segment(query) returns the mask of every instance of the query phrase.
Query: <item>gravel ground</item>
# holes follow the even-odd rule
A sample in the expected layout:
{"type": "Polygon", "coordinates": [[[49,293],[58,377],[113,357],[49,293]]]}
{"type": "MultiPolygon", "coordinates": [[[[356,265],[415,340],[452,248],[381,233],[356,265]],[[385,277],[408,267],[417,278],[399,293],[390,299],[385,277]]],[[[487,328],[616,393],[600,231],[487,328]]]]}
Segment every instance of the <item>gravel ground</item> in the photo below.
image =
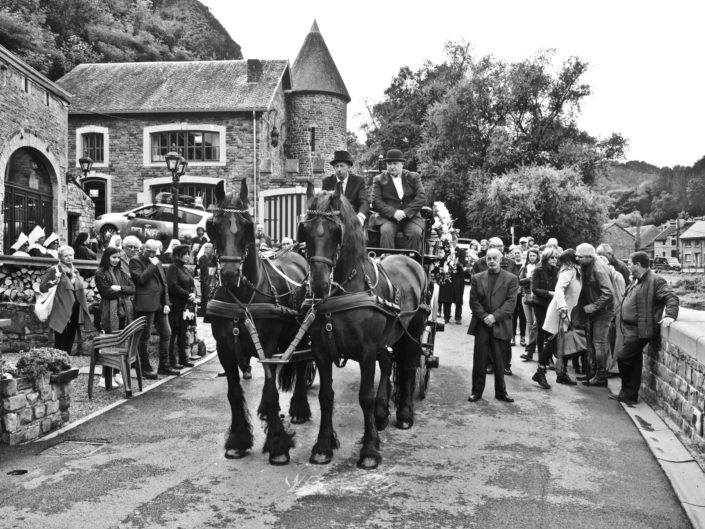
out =
{"type": "MultiPolygon", "coordinates": [[[[92,399],[88,399],[88,388],[90,356],[70,356],[71,367],[78,367],[80,371],[78,377],[71,382],[70,387],[71,404],[69,409],[70,413],[70,422],[74,422],[111,404],[125,398],[124,387],[114,387],[109,391],[99,385],[102,372],[102,366],[97,366],[92,399]]],[[[206,344],[206,348],[209,353],[215,350],[215,342],[212,337],[210,324],[203,324],[202,318],[198,318],[198,338],[204,340],[206,344]]],[[[9,363],[15,363],[20,353],[3,353],[2,358],[9,363]]],[[[136,376],[132,370],[132,376],[133,396],[139,394],[139,390],[136,376]]],[[[148,380],[143,378],[143,386],[145,390],[159,380],[148,380]]],[[[158,355],[155,351],[151,358],[151,364],[155,369],[158,364],[158,355]]]]}

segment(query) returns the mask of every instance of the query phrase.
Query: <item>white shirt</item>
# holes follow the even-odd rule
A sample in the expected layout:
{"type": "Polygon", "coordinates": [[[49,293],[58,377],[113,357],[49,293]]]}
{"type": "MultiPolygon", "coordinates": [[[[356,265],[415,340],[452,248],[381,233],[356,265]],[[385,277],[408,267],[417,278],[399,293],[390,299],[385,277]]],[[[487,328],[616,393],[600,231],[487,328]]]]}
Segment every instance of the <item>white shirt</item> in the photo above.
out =
{"type": "Polygon", "coordinates": [[[392,176],[392,180],[397,191],[399,198],[402,199],[404,194],[403,190],[403,186],[401,176],[400,174],[397,178],[392,176]]]}

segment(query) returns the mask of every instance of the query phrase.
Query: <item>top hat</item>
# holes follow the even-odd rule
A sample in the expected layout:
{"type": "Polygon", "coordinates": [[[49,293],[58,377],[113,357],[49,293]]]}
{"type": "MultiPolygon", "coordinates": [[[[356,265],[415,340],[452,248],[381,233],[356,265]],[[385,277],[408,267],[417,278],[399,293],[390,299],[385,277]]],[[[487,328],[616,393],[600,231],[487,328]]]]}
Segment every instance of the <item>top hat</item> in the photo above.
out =
{"type": "Polygon", "coordinates": [[[384,159],[385,162],[400,162],[404,163],[405,161],[402,151],[397,149],[392,149],[387,151],[386,156],[384,159]]]}
{"type": "Polygon", "coordinates": [[[333,160],[329,164],[334,165],[341,162],[346,163],[351,166],[355,163],[354,162],[350,154],[346,151],[335,151],[333,160]]]}

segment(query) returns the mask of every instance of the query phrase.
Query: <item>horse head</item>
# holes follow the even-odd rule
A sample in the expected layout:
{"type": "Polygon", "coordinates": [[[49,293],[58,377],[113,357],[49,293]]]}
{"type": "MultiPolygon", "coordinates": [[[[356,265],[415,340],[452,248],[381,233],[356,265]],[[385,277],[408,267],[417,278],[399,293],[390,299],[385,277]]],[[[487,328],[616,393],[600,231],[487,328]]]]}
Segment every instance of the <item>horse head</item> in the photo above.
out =
{"type": "Polygon", "coordinates": [[[242,181],[239,195],[234,193],[225,194],[224,181],[219,181],[215,190],[215,207],[212,211],[213,215],[206,225],[206,230],[209,238],[214,245],[220,263],[222,279],[226,286],[232,286],[238,283],[242,270],[243,264],[251,252],[255,252],[254,245],[254,222],[249,211],[248,189],[245,178],[242,181]]]}
{"type": "Polygon", "coordinates": [[[306,243],[307,256],[309,267],[310,288],[315,297],[324,299],[329,296],[334,282],[340,282],[350,268],[356,266],[355,256],[360,259],[364,254],[365,246],[361,227],[357,217],[350,203],[336,191],[332,192],[324,191],[314,194],[313,184],[309,183],[307,187],[307,210],[305,218],[300,224],[298,230],[298,241],[306,243]]]}

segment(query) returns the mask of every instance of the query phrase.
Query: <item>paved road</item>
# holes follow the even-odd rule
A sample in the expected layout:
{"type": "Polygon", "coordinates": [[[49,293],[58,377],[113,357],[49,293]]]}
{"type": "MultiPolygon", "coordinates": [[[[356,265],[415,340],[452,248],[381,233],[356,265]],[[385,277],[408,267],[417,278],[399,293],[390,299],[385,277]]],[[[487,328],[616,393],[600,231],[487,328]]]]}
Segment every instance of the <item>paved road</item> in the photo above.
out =
{"type": "MultiPolygon", "coordinates": [[[[335,424],[342,444],[330,465],[322,467],[307,463],[318,425],[317,383],[310,394],[315,422],[295,427],[297,443],[289,467],[271,467],[260,450],[264,437],[256,419],[256,450],[243,461],[224,460],[222,446],[229,415],[223,379],[214,377],[220,367],[216,359],[52,440],[12,448],[0,446],[0,528],[150,527],[276,528],[554,528],[684,528],[691,527],[668,482],[634,426],[619,405],[607,398],[607,389],[555,386],[549,391],[542,390],[529,380],[536,363],[515,362],[515,376],[508,378],[508,391],[517,400],[515,405],[494,401],[491,379],[482,402],[468,403],[472,339],[465,334],[467,318],[462,326],[450,325],[437,341],[441,367],[433,373],[429,396],[416,407],[416,425],[408,432],[391,427],[381,434],[383,462],[375,472],[356,469],[362,418],[357,401],[357,365],[352,363],[335,373],[335,424]],[[51,455],[67,440],[107,443],[88,455],[51,455]],[[27,474],[11,476],[8,471],[26,469],[27,474]]],[[[261,370],[256,369],[255,377],[246,384],[250,407],[254,412],[262,382],[261,370]]],[[[282,409],[287,409],[287,395],[282,397],[282,409]]]]}

